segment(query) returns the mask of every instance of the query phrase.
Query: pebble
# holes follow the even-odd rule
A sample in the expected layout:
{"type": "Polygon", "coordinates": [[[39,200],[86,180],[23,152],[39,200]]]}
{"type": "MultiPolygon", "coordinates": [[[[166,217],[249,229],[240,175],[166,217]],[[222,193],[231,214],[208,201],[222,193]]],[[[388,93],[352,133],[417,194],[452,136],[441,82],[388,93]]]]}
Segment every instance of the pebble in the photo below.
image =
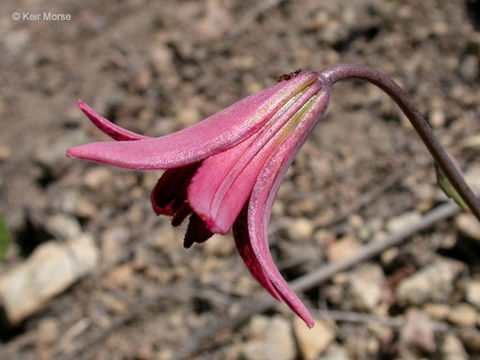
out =
{"type": "Polygon", "coordinates": [[[87,170],[84,177],[84,182],[85,186],[91,190],[97,190],[106,184],[108,186],[110,186],[112,182],[111,179],[111,170],[107,167],[103,166],[98,168],[97,166],[87,170]]]}
{"type": "Polygon", "coordinates": [[[480,190],[480,165],[476,164],[477,165],[473,165],[464,171],[464,176],[466,180],[466,181],[471,187],[477,191],[480,190]]]}
{"type": "Polygon", "coordinates": [[[384,266],[390,266],[397,258],[399,254],[399,249],[395,247],[391,248],[390,248],[381,253],[381,261],[384,266]]]}
{"type": "Polygon", "coordinates": [[[98,262],[99,254],[92,237],[85,235],[65,243],[49,242],[39,245],[28,259],[0,277],[0,302],[6,313],[8,321],[13,325],[17,325],[25,318],[37,312],[46,306],[51,298],[59,294],[69,287],[83,275],[93,270],[98,262]]]}
{"type": "Polygon", "coordinates": [[[300,318],[295,318],[294,323],[294,331],[300,352],[303,360],[314,360],[318,358],[318,356],[324,353],[335,337],[335,331],[334,324],[320,319],[315,319],[315,326],[310,330],[300,318]]]}
{"type": "Polygon", "coordinates": [[[177,112],[176,117],[178,123],[182,127],[188,127],[193,125],[198,122],[202,118],[199,110],[194,104],[190,104],[189,106],[179,107],[177,112]]]}
{"type": "Polygon", "coordinates": [[[58,239],[67,240],[80,236],[82,231],[78,220],[71,216],[63,214],[59,214],[51,216],[47,219],[46,226],[47,230],[52,234],[58,239]]]}
{"type": "Polygon", "coordinates": [[[80,218],[85,219],[89,219],[93,218],[98,214],[98,210],[95,204],[94,204],[85,198],[81,197],[79,197],[75,199],[75,200],[73,208],[73,213],[80,218]]]}
{"type": "Polygon", "coordinates": [[[173,55],[171,51],[167,46],[161,44],[153,47],[150,58],[156,71],[160,72],[167,71],[170,67],[172,63],[173,55]]]}
{"type": "Polygon", "coordinates": [[[321,245],[326,245],[331,243],[334,242],[336,237],[334,233],[328,230],[324,229],[320,229],[314,232],[313,238],[316,244],[321,245]]]}
{"type": "Polygon", "coordinates": [[[472,305],[465,303],[460,303],[455,305],[451,308],[449,313],[447,317],[448,321],[455,325],[459,326],[470,327],[474,327],[477,323],[479,318],[476,309],[472,305]]]}
{"type": "Polygon", "coordinates": [[[444,111],[440,108],[436,108],[432,109],[429,115],[429,118],[430,122],[434,128],[440,128],[444,126],[446,121],[446,116],[444,111]]]}
{"type": "Polygon", "coordinates": [[[133,79],[132,85],[134,90],[142,92],[148,89],[151,84],[153,79],[153,75],[151,69],[148,67],[143,67],[135,76],[134,81],[133,79]]]}
{"type": "Polygon", "coordinates": [[[469,331],[471,332],[467,332],[460,334],[462,341],[465,345],[465,347],[471,350],[472,351],[480,351],[480,332],[478,331],[469,331]]]}
{"type": "Polygon", "coordinates": [[[112,264],[120,260],[123,255],[125,251],[125,246],[130,236],[129,231],[124,227],[114,227],[104,231],[101,237],[101,245],[102,261],[108,264],[112,264]]]}
{"type": "Polygon", "coordinates": [[[123,287],[132,280],[133,274],[133,269],[131,265],[127,263],[128,264],[118,266],[109,271],[106,275],[103,280],[103,284],[107,289],[112,290],[117,290],[123,287]]]}
{"type": "Polygon", "coordinates": [[[297,353],[292,331],[291,323],[285,319],[279,316],[275,316],[272,318],[268,318],[261,316],[257,316],[252,319],[249,328],[251,340],[247,342],[243,348],[242,354],[245,360],[293,360],[297,358],[297,353]]]}
{"type": "Polygon", "coordinates": [[[155,249],[164,254],[172,254],[178,250],[183,249],[182,244],[183,236],[168,224],[157,229],[150,235],[152,244],[155,249]]]}
{"type": "Polygon", "coordinates": [[[436,348],[434,333],[434,325],[430,318],[420,311],[416,310],[410,310],[407,315],[406,323],[402,328],[400,332],[400,346],[408,353],[415,349],[417,349],[429,353],[433,353],[436,348]]]}
{"type": "Polygon", "coordinates": [[[391,232],[395,232],[407,228],[413,223],[414,223],[420,219],[421,217],[420,213],[419,213],[415,211],[410,211],[412,212],[407,212],[399,216],[392,219],[387,222],[387,229],[391,232]]]}
{"type": "Polygon", "coordinates": [[[469,357],[462,343],[455,335],[451,334],[446,334],[445,337],[441,343],[441,360],[467,360],[469,357]]]}
{"type": "Polygon", "coordinates": [[[235,246],[233,237],[229,236],[215,235],[207,241],[202,247],[202,251],[207,255],[212,255],[221,257],[225,257],[231,255],[233,251],[235,246]]]}
{"type": "Polygon", "coordinates": [[[58,320],[54,318],[43,318],[39,323],[37,328],[36,339],[37,344],[48,345],[52,344],[59,338],[60,332],[60,328],[58,320]]]}
{"type": "Polygon", "coordinates": [[[473,305],[478,309],[480,309],[480,280],[474,280],[467,282],[467,283],[465,287],[465,297],[467,301],[473,305]]]}
{"type": "Polygon", "coordinates": [[[313,222],[308,219],[304,218],[297,218],[289,221],[287,228],[286,226],[287,233],[290,239],[295,240],[302,240],[311,238],[313,234],[314,230],[314,226],[313,222]]]}
{"type": "Polygon", "coordinates": [[[350,257],[358,252],[362,248],[362,244],[355,237],[347,236],[339,240],[331,243],[326,250],[326,255],[329,261],[333,262],[345,259],[350,257]]]}
{"type": "Polygon", "coordinates": [[[442,321],[446,319],[450,311],[450,306],[446,304],[436,303],[428,303],[423,306],[423,308],[424,312],[431,318],[438,321],[442,321]]]}
{"type": "Polygon", "coordinates": [[[319,360],[349,360],[350,358],[347,353],[343,348],[337,346],[329,351],[324,355],[317,358],[319,360]]]}
{"type": "Polygon", "coordinates": [[[11,157],[12,152],[10,148],[5,145],[0,145],[0,162],[7,160],[11,157]]]}
{"type": "Polygon", "coordinates": [[[480,135],[473,135],[467,137],[463,140],[460,143],[460,147],[465,148],[470,148],[476,150],[480,148],[480,135]]]}
{"type": "Polygon", "coordinates": [[[464,80],[468,81],[472,81],[477,78],[477,77],[479,73],[479,60],[477,56],[473,55],[470,55],[465,57],[465,59],[461,62],[460,69],[460,73],[464,80]]]}
{"type": "Polygon", "coordinates": [[[354,271],[350,273],[347,282],[344,301],[343,305],[347,308],[362,311],[374,311],[381,300],[384,281],[384,275],[380,266],[372,264],[363,264],[354,271]]]}
{"type": "Polygon", "coordinates": [[[226,10],[221,1],[217,0],[213,0],[208,2],[207,1],[206,11],[202,19],[197,23],[195,27],[195,31],[203,38],[213,41],[221,39],[224,34],[233,27],[233,20],[230,12],[226,10]]]}
{"type": "Polygon", "coordinates": [[[27,46],[31,38],[30,34],[26,28],[21,30],[13,31],[5,35],[3,41],[4,46],[7,53],[12,56],[16,55],[23,51],[27,46]]]}
{"type": "Polygon", "coordinates": [[[470,238],[475,240],[480,241],[480,223],[472,214],[468,213],[461,213],[455,218],[455,222],[458,228],[462,234],[470,238]]]}
{"type": "Polygon", "coordinates": [[[414,274],[402,280],[398,285],[396,291],[396,295],[398,303],[403,306],[408,304],[415,305],[422,305],[429,301],[434,302],[445,302],[449,300],[453,290],[453,282],[464,266],[461,262],[450,260],[442,260],[422,268],[414,274]]]}

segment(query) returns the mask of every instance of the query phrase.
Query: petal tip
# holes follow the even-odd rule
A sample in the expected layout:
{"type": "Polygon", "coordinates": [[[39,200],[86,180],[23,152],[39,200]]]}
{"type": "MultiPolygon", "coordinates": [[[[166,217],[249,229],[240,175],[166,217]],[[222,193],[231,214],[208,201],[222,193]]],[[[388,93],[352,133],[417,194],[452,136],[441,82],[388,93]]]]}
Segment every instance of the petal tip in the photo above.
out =
{"type": "Polygon", "coordinates": [[[76,157],[75,155],[75,151],[71,151],[75,148],[69,148],[71,149],[67,149],[65,154],[66,154],[67,157],[71,158],[76,157]]]}
{"type": "Polygon", "coordinates": [[[310,318],[306,319],[302,319],[306,324],[309,329],[312,329],[314,327],[315,323],[316,322],[312,319],[314,318],[310,318]]]}

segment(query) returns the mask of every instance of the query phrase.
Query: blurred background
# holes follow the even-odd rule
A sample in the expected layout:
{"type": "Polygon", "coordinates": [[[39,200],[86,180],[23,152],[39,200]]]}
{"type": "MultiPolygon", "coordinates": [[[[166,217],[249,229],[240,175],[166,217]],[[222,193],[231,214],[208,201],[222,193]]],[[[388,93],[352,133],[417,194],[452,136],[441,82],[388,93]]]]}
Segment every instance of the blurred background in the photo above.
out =
{"type": "MultiPolygon", "coordinates": [[[[246,303],[254,303],[266,293],[251,277],[237,253],[231,235],[219,236],[185,251],[182,246],[184,228],[172,228],[167,218],[155,218],[150,206],[150,192],[161,173],[128,171],[65,157],[67,147],[106,139],[75,106],[79,98],[120,126],[150,136],[160,136],[191,125],[250,94],[274,84],[279,75],[299,69],[316,70],[345,61],[370,65],[395,79],[414,100],[442,142],[457,159],[472,185],[480,190],[480,74],[480,13],[478,1],[421,0],[293,1],[210,0],[206,1],[20,1],[2,0],[0,8],[0,207],[13,240],[5,259],[0,262],[0,359],[169,359],[180,348],[191,345],[199,333],[205,335],[187,359],[301,360],[352,359],[480,359],[480,226],[468,213],[438,223],[407,241],[301,295],[318,320],[311,332],[283,305],[248,316],[246,321],[216,333],[211,326],[213,320],[233,318],[246,303]],[[43,12],[65,15],[56,20],[43,20],[43,12]]],[[[299,153],[278,194],[270,225],[270,249],[284,276],[289,280],[356,253],[365,245],[413,223],[447,200],[437,189],[434,171],[426,149],[391,99],[370,84],[346,80],[334,86],[330,110],[299,153]]]]}

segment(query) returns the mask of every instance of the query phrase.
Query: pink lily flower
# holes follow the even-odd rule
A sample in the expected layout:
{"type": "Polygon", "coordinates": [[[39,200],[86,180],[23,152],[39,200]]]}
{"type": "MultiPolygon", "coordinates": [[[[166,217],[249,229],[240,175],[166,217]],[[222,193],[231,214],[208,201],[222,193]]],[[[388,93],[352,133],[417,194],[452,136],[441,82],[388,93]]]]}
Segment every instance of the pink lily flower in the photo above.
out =
{"type": "Polygon", "coordinates": [[[202,243],[215,233],[226,234],[232,229],[238,251],[254,278],[277,300],[282,300],[312,328],[314,322],[307,309],[280,274],[271,257],[268,244],[268,224],[274,200],[281,182],[291,162],[308,135],[325,112],[330,98],[330,89],[322,84],[316,72],[303,72],[246,98],[213,115],[191,127],[163,137],[151,138],[134,133],[119,127],[101,116],[82,102],[77,103],[79,107],[99,129],[117,141],[92,143],[72,148],[67,151],[68,156],[89,160],[125,168],[141,170],[167,170],[158,181],[151,194],[153,209],[158,214],[171,216],[172,225],[177,226],[189,215],[189,222],[183,245],[188,248],[195,242],[202,243]]]}
{"type": "Polygon", "coordinates": [[[183,245],[188,248],[195,242],[202,243],[215,233],[225,234],[232,229],[238,251],[254,278],[277,300],[284,301],[311,328],[315,323],[301,301],[280,274],[271,257],[268,244],[268,224],[276,194],[290,164],[306,138],[326,111],[330,97],[330,86],[343,79],[356,78],[371,82],[392,97],[409,119],[446,177],[445,182],[454,189],[457,198],[461,198],[480,221],[480,203],[432,132],[428,124],[401,88],[383,74],[366,66],[353,64],[341,64],[316,72],[298,72],[281,76],[278,84],[246,98],[191,127],[163,137],[151,138],[131,132],[119,127],[102,117],[81,101],[77,105],[101,131],[118,141],[93,143],[68,149],[67,155],[129,169],[146,170],[167,170],[158,181],[151,194],[152,207],[156,213],[171,216],[172,226],[178,226],[189,216],[189,223],[183,245]]]}

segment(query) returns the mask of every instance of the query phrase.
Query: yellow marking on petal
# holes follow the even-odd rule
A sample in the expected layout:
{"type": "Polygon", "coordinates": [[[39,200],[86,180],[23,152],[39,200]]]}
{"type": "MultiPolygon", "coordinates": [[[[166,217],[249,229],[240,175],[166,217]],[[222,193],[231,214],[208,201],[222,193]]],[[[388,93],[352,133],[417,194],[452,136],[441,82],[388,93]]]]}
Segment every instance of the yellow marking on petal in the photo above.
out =
{"type": "MultiPolygon", "coordinates": [[[[294,100],[298,99],[309,87],[315,83],[316,79],[314,79],[309,82],[295,91],[292,95],[271,118],[275,117],[283,108],[283,111],[290,106],[294,100]]],[[[280,93],[273,97],[268,104],[264,106],[258,110],[254,117],[249,120],[248,123],[256,122],[258,119],[263,117],[265,113],[269,111],[274,105],[278,100],[278,98],[283,96],[282,91],[280,93]]]]}
{"type": "Polygon", "coordinates": [[[277,140],[276,144],[277,148],[285,139],[298,124],[301,119],[305,114],[312,107],[313,103],[317,97],[317,94],[315,94],[296,112],[288,122],[282,134],[278,140],[277,140]]]}

